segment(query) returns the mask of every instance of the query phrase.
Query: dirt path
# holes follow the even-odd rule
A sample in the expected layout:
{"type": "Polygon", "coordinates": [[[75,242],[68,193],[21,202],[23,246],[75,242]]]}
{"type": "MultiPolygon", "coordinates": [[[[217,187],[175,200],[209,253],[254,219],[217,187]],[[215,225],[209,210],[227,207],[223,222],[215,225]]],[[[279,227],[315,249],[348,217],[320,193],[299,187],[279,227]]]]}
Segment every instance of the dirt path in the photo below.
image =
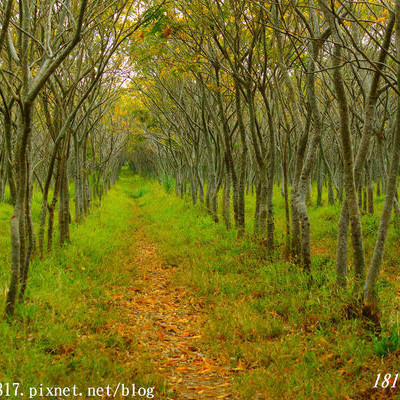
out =
{"type": "Polygon", "coordinates": [[[138,267],[138,277],[134,281],[134,286],[125,292],[114,296],[114,306],[120,308],[119,315],[125,315],[121,322],[125,325],[124,329],[129,328],[135,338],[140,349],[148,354],[152,362],[174,394],[169,397],[156,394],[155,399],[231,399],[235,398],[230,392],[229,374],[231,375],[230,369],[208,355],[207,349],[201,341],[201,329],[204,324],[206,313],[201,302],[195,301],[186,288],[173,286],[172,277],[175,266],[166,265],[158,253],[157,245],[147,240],[143,229],[139,229],[135,234],[137,250],[130,262],[138,267]]]}

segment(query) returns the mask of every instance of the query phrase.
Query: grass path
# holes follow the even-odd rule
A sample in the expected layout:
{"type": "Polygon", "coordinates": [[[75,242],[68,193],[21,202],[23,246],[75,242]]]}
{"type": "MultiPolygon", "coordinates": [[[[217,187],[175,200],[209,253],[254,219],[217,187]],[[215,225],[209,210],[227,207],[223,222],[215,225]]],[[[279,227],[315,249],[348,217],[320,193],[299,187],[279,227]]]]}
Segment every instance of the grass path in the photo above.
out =
{"type": "MultiPolygon", "coordinates": [[[[208,350],[201,341],[201,334],[207,313],[201,300],[194,302],[186,287],[177,287],[172,279],[176,266],[165,263],[159,253],[156,244],[148,240],[144,226],[134,231],[130,238],[135,249],[130,254],[131,259],[123,263],[136,265],[137,275],[133,286],[120,292],[113,288],[113,305],[121,318],[111,329],[126,336],[133,335],[140,354],[146,354],[155,368],[164,379],[167,388],[161,396],[165,398],[184,399],[231,399],[229,377],[232,373],[229,367],[221,364],[221,361],[210,357],[208,350]]],[[[160,398],[158,392],[155,398],[160,398]]]]}
{"type": "MultiPolygon", "coordinates": [[[[89,388],[116,388],[119,384],[130,385],[135,384],[137,388],[153,388],[154,397],[135,396],[139,398],[172,399],[230,399],[230,377],[236,375],[234,366],[225,358],[218,355],[211,356],[210,341],[204,335],[211,310],[188,283],[180,283],[176,276],[186,269],[186,265],[171,261],[164,252],[165,242],[154,233],[164,227],[163,222],[152,223],[153,211],[144,206],[136,196],[138,179],[127,172],[108,194],[101,206],[95,208],[82,224],[72,224],[72,242],[64,247],[55,246],[54,251],[41,260],[34,259],[26,300],[17,306],[15,322],[11,325],[0,319],[0,382],[19,382],[24,393],[31,387],[71,387],[75,384],[84,399],[89,388]]],[[[6,268],[0,268],[1,284],[5,286],[8,278],[6,268]]],[[[181,255],[186,254],[183,246],[167,244],[181,255]]],[[[10,210],[4,206],[0,210],[8,219],[10,210]]],[[[2,255],[6,258],[8,248],[4,248],[2,255]]],[[[114,398],[123,398],[120,393],[114,398]]]]}
{"type": "MultiPolygon", "coordinates": [[[[64,387],[75,385],[84,393],[87,387],[117,387],[118,383],[154,389],[154,399],[288,399],[362,399],[391,398],[398,394],[381,389],[370,390],[378,374],[397,371],[399,350],[392,347],[398,337],[398,315],[400,308],[397,283],[398,251],[398,230],[391,230],[386,267],[378,285],[383,314],[381,334],[375,334],[362,319],[352,317],[346,310],[346,294],[334,295],[334,263],[325,250],[334,248],[334,230],[329,223],[338,212],[339,208],[325,207],[311,210],[313,219],[326,222],[317,225],[315,242],[320,250],[313,255],[313,289],[309,290],[307,276],[280,255],[280,246],[272,263],[261,245],[249,236],[238,242],[235,230],[226,231],[223,224],[216,224],[201,206],[193,207],[186,201],[166,192],[163,186],[124,171],[117,185],[110,190],[100,207],[94,207],[84,223],[71,225],[72,243],[62,247],[57,247],[42,260],[33,260],[26,301],[17,307],[15,320],[11,326],[0,319],[0,382],[19,382],[22,389],[44,385],[64,387]]],[[[3,290],[3,301],[9,273],[9,245],[6,230],[0,238],[0,286],[3,290]]],[[[0,203],[0,219],[9,220],[11,209],[0,203]]],[[[372,233],[375,220],[365,215],[364,223],[372,233]]],[[[374,236],[367,236],[368,244],[374,236]]]]}

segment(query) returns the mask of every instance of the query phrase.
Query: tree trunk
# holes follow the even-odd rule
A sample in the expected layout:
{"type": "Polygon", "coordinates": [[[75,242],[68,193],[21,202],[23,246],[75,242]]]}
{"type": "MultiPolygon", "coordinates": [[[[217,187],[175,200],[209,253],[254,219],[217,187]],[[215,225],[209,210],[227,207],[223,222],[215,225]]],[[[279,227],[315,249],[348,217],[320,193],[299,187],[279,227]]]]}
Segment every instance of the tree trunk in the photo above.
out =
{"type": "Polygon", "coordinates": [[[28,176],[27,166],[28,152],[28,145],[31,133],[32,103],[23,103],[20,105],[21,111],[16,164],[16,181],[18,185],[16,189],[16,199],[13,214],[11,218],[11,232],[12,254],[11,276],[8,293],[7,294],[5,312],[8,317],[11,317],[14,313],[19,284],[20,276],[21,271],[25,268],[25,262],[26,258],[25,247],[26,240],[25,223],[26,211],[28,176]]]}
{"type": "MultiPolygon", "coordinates": [[[[373,117],[376,104],[379,96],[378,91],[381,74],[384,67],[394,25],[394,18],[391,17],[386,27],[384,38],[379,54],[376,70],[374,73],[371,84],[365,104],[364,113],[364,122],[362,138],[356,157],[354,169],[354,180],[356,189],[360,190],[361,184],[361,177],[368,151],[370,140],[373,130],[373,117]]],[[[345,250],[347,253],[348,228],[349,220],[343,220],[350,213],[342,208],[340,220],[338,228],[338,238],[337,255],[336,259],[337,263],[336,268],[337,273],[346,273],[347,269],[347,265],[338,265],[339,262],[347,262],[347,255],[342,254],[345,250]]],[[[338,283],[346,284],[346,278],[338,276],[337,279],[338,283]]],[[[347,202],[344,202],[343,207],[347,207],[347,202]]],[[[381,150],[383,146],[379,146],[381,150]]],[[[382,158],[382,150],[380,153],[382,158]]]]}
{"type": "Polygon", "coordinates": [[[67,171],[66,164],[61,173],[60,195],[59,214],[59,240],[61,245],[62,245],[70,241],[69,226],[70,219],[69,208],[69,192],[67,171]]]}
{"type": "Polygon", "coordinates": [[[25,257],[22,264],[23,268],[21,272],[21,287],[19,296],[22,301],[26,290],[27,285],[30,261],[35,251],[36,241],[34,227],[32,219],[31,210],[31,205],[33,192],[32,173],[32,166],[29,160],[28,167],[28,177],[27,192],[26,196],[27,200],[26,203],[25,218],[28,232],[29,244],[25,257]]]}
{"type": "Polygon", "coordinates": [[[223,192],[223,196],[222,209],[223,219],[228,230],[231,228],[231,209],[230,211],[231,205],[230,201],[231,193],[230,194],[231,190],[230,178],[229,173],[226,173],[225,178],[225,180],[223,192]]]}
{"type": "Polygon", "coordinates": [[[374,214],[374,187],[373,182],[371,178],[371,174],[369,168],[368,171],[367,177],[368,181],[367,186],[368,208],[368,213],[370,214],[374,214]]]}
{"type": "Polygon", "coordinates": [[[365,260],[361,221],[357,199],[357,194],[354,176],[353,159],[353,154],[351,140],[347,99],[345,88],[341,72],[342,52],[341,41],[333,15],[324,2],[323,6],[324,12],[329,22],[331,28],[334,41],[334,46],[332,58],[333,66],[333,82],[339,107],[340,125],[340,132],[342,147],[344,170],[346,197],[346,202],[350,221],[355,268],[355,273],[356,283],[354,289],[356,296],[359,294],[360,286],[365,273],[365,260]]]}
{"type": "Polygon", "coordinates": [[[314,123],[314,131],[310,141],[307,153],[301,173],[295,205],[300,220],[301,234],[301,247],[302,265],[305,271],[311,271],[310,229],[310,222],[306,202],[306,195],[309,188],[311,174],[320,140],[322,129],[322,125],[316,95],[316,75],[315,68],[319,53],[320,47],[320,43],[314,41],[311,43],[312,49],[312,53],[309,59],[306,82],[308,99],[309,104],[314,123]]]}
{"type": "MultiPolygon", "coordinates": [[[[364,306],[367,312],[372,315],[373,311],[376,306],[375,284],[379,273],[385,246],[393,204],[397,192],[398,182],[398,173],[400,157],[400,97],[396,95],[397,101],[397,116],[391,163],[387,184],[387,190],[374,251],[370,266],[364,287],[364,306]]],[[[395,7],[395,16],[396,20],[395,33],[397,53],[397,62],[400,60],[400,0],[396,0],[395,7]]],[[[400,88],[400,68],[398,62],[397,65],[397,87],[400,88]]]]}

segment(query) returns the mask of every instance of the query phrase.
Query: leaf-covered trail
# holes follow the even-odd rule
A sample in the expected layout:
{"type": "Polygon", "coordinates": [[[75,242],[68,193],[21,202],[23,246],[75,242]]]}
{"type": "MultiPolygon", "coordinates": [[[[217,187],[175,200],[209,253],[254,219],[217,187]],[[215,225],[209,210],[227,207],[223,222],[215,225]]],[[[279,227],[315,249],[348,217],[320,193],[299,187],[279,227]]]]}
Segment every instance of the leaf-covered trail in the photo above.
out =
{"type": "Polygon", "coordinates": [[[135,339],[140,351],[147,355],[170,389],[171,395],[161,395],[157,392],[154,398],[175,399],[233,399],[230,389],[229,377],[232,373],[228,365],[224,365],[219,361],[207,355],[208,351],[201,339],[201,332],[206,316],[206,311],[202,302],[193,298],[186,288],[174,285],[172,277],[176,266],[165,264],[158,251],[157,246],[146,238],[146,233],[143,227],[135,231],[132,236],[136,250],[125,264],[132,264],[138,268],[138,277],[133,279],[133,287],[122,293],[114,295],[114,305],[121,316],[120,325],[112,327],[121,331],[130,332],[135,339]]]}

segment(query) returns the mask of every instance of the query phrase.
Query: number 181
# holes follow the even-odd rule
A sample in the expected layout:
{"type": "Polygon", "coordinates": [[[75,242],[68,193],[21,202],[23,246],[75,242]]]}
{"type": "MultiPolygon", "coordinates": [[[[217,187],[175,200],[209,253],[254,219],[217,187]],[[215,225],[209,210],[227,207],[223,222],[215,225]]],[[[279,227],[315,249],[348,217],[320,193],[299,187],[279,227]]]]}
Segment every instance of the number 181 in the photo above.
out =
{"type": "Polygon", "coordinates": [[[384,375],[383,379],[380,385],[379,384],[379,383],[381,379],[381,373],[377,374],[377,378],[374,386],[372,387],[374,388],[378,388],[379,386],[383,388],[387,388],[391,383],[391,388],[395,388],[397,383],[398,377],[399,374],[396,374],[392,379],[392,374],[388,373],[384,375]]]}

